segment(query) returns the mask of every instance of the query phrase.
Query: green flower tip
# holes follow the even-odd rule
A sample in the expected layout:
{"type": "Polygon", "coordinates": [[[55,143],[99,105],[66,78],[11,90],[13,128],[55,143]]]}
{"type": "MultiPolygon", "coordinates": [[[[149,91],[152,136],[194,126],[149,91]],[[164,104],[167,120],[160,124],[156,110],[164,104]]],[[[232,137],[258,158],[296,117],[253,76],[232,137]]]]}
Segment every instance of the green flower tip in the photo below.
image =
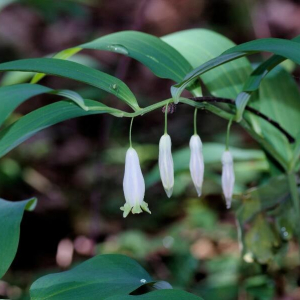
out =
{"type": "Polygon", "coordinates": [[[147,203],[143,201],[141,204],[142,205],[137,204],[134,206],[132,206],[127,203],[124,203],[126,204],[119,209],[123,211],[123,217],[126,218],[131,211],[134,214],[138,214],[144,211],[149,213],[150,215],[151,213],[151,212],[148,207],[148,205],[147,203]]]}

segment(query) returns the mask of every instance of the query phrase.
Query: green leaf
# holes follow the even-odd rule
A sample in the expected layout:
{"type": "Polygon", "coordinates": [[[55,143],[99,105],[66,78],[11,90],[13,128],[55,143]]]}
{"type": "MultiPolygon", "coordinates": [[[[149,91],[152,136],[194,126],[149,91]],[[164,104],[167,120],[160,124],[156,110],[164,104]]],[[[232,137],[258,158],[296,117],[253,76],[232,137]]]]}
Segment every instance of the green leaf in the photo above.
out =
{"type": "Polygon", "coordinates": [[[0,71],[14,71],[37,72],[41,72],[49,74],[68,78],[94,86],[110,93],[122,100],[135,110],[139,109],[139,107],[135,97],[125,83],[118,79],[112,76],[102,72],[80,64],[73,62],[59,59],[43,58],[39,58],[37,59],[27,59],[9,62],[0,64],[0,71]]]}
{"type": "Polygon", "coordinates": [[[55,300],[83,300],[97,300],[106,299],[112,296],[117,296],[120,300],[121,295],[129,294],[143,285],[153,281],[149,274],[135,261],[123,255],[99,255],[90,259],[69,271],[48,275],[41,278],[34,282],[30,290],[31,300],[44,300],[48,299],[55,300]]]}
{"type": "Polygon", "coordinates": [[[92,49],[110,51],[126,55],[137,60],[150,69],[153,73],[159,77],[171,79],[177,82],[181,81],[186,74],[192,69],[188,61],[172,47],[160,39],[151,35],[145,33],[134,31],[123,31],[101,37],[91,42],[78,46],[84,49],[92,49]]]}
{"type": "MultiPolygon", "coordinates": [[[[195,68],[210,60],[235,45],[232,41],[221,35],[212,31],[204,29],[194,29],[177,32],[163,37],[162,38],[165,42],[169,44],[181,53],[186,58],[193,68],[195,68]]],[[[211,70],[201,76],[201,79],[211,94],[218,97],[235,98],[242,89],[245,80],[246,80],[252,69],[249,62],[246,58],[243,58],[226,64],[211,70]]]]}
{"type": "Polygon", "coordinates": [[[39,85],[22,84],[18,85],[1,87],[0,90],[0,127],[7,118],[15,109],[19,105],[30,98],[41,94],[46,93],[53,91],[52,89],[39,85]]]}
{"type": "MultiPolygon", "coordinates": [[[[261,82],[266,75],[279,64],[283,62],[286,58],[278,55],[274,55],[262,63],[253,71],[244,85],[243,92],[239,94],[236,100],[237,113],[236,118],[238,122],[242,119],[243,113],[246,106],[249,101],[251,96],[254,91],[258,90],[261,82]]],[[[300,42],[300,36],[293,39],[294,42],[300,42]]]]}
{"type": "Polygon", "coordinates": [[[262,39],[256,40],[239,45],[232,48],[226,51],[221,55],[205,63],[195,69],[186,76],[182,82],[176,85],[171,88],[171,92],[173,96],[175,102],[179,101],[179,98],[183,90],[189,85],[191,81],[195,80],[197,77],[214,68],[228,62],[244,56],[254,54],[260,52],[270,52],[289,59],[300,65],[300,44],[294,41],[286,40],[282,39],[266,38],[268,39],[262,39]]]}
{"type": "Polygon", "coordinates": [[[242,57],[246,55],[243,53],[231,53],[233,54],[228,54],[219,56],[204,63],[192,71],[188,74],[187,74],[182,82],[171,87],[171,93],[175,103],[178,103],[181,94],[186,87],[190,85],[192,81],[196,80],[199,76],[215,68],[231,61],[242,57]]]}
{"type": "MultiPolygon", "coordinates": [[[[71,57],[77,53],[82,49],[79,48],[71,48],[60,52],[54,55],[52,58],[66,60],[71,57]]],[[[42,78],[46,76],[46,74],[42,73],[39,73],[35,74],[31,81],[31,83],[36,83],[42,79],[42,78]]]]}
{"type": "Polygon", "coordinates": [[[266,38],[264,39],[260,39],[244,43],[232,48],[228,50],[223,53],[224,55],[228,54],[239,53],[245,53],[245,55],[254,54],[258,52],[270,52],[275,54],[289,59],[300,65],[300,43],[293,41],[284,39],[270,38],[266,38]]]}
{"type": "Polygon", "coordinates": [[[72,100],[83,109],[86,110],[88,110],[88,107],[85,105],[84,100],[79,94],[74,91],[70,90],[55,90],[50,93],[61,96],[69,99],[72,100]]]}
{"type": "Polygon", "coordinates": [[[20,229],[20,224],[23,216],[24,210],[30,211],[34,209],[36,205],[37,200],[34,198],[30,198],[32,199],[22,201],[14,202],[7,201],[3,199],[0,199],[0,242],[0,279],[4,276],[12,262],[16,254],[18,246],[19,241],[20,229]]]}
{"type": "Polygon", "coordinates": [[[190,293],[180,290],[160,290],[141,295],[131,296],[130,295],[126,296],[115,296],[107,298],[107,300],[135,300],[133,299],[140,300],[199,300],[203,299],[199,297],[190,293]]]}
{"type": "Polygon", "coordinates": [[[85,104],[89,107],[97,108],[97,110],[91,111],[86,111],[82,109],[75,103],[68,101],[61,101],[45,106],[30,113],[22,117],[14,123],[0,131],[0,157],[4,155],[9,151],[41,130],[58,123],[72,118],[94,114],[109,113],[116,116],[122,116],[122,112],[116,109],[111,108],[99,102],[91,100],[85,100],[85,104]]]}
{"type": "Polygon", "coordinates": [[[0,90],[0,99],[1,103],[0,108],[0,126],[19,105],[30,98],[44,93],[48,93],[57,95],[68,98],[68,99],[72,100],[83,109],[86,110],[87,108],[82,97],[77,93],[73,91],[65,90],[54,90],[40,85],[30,84],[19,84],[17,85],[1,87],[0,90]]]}
{"type": "MultiPolygon", "coordinates": [[[[295,82],[288,72],[278,66],[270,72],[262,82],[258,99],[256,101],[252,101],[252,105],[261,112],[277,122],[288,132],[294,137],[298,134],[298,128],[294,125],[299,122],[300,116],[300,95],[297,84],[295,82]]],[[[255,117],[257,123],[260,128],[259,134],[283,157],[286,162],[290,161],[292,157],[292,148],[286,137],[278,130],[268,122],[260,118],[255,117]]]]}
{"type": "MultiPolygon", "coordinates": [[[[90,42],[80,45],[77,47],[64,50],[56,54],[53,58],[66,59],[83,49],[91,49],[109,51],[125,55],[137,60],[147,67],[157,76],[163,78],[171,79],[177,82],[181,81],[186,74],[192,70],[191,66],[185,58],[173,48],[157,37],[144,33],[136,31],[122,31],[116,33],[110,34],[99,38],[90,42]]],[[[43,74],[36,74],[32,81],[35,83],[45,76],[43,74]]]]}

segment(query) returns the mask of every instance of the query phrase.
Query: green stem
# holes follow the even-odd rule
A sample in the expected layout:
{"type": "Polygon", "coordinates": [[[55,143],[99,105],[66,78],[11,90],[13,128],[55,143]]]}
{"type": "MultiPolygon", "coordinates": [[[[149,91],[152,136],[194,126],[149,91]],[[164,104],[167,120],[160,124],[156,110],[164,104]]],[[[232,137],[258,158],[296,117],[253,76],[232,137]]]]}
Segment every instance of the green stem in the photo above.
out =
{"type": "Polygon", "coordinates": [[[229,151],[229,141],[230,129],[232,124],[233,118],[231,118],[228,123],[227,129],[226,140],[226,151],[229,151]]]}
{"type": "Polygon", "coordinates": [[[167,121],[168,117],[167,119],[168,113],[168,107],[169,103],[166,104],[165,113],[165,125],[164,134],[167,134],[167,121]]]}
{"type": "Polygon", "coordinates": [[[132,126],[134,118],[133,116],[130,123],[129,138],[130,149],[131,147],[132,149],[132,137],[131,139],[132,133],[131,135],[132,131],[132,126]]]}
{"type": "Polygon", "coordinates": [[[194,135],[197,135],[197,113],[198,109],[196,108],[195,107],[194,116],[194,135]]]}

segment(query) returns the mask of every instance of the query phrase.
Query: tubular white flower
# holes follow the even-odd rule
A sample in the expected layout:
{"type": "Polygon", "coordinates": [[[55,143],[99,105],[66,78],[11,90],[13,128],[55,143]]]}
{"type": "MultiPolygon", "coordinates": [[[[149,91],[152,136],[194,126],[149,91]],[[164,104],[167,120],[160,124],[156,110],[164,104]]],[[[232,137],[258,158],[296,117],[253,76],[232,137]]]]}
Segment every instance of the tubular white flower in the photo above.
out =
{"type": "Polygon", "coordinates": [[[151,213],[146,202],[144,202],[145,188],[145,183],[141,169],[137,152],[132,148],[130,147],[127,151],[126,155],[125,168],[124,178],[123,182],[123,186],[124,194],[126,202],[124,206],[120,208],[123,212],[123,217],[125,217],[132,211],[133,214],[142,212],[142,208],[145,212],[151,213]]]}
{"type": "Polygon", "coordinates": [[[234,171],[233,166],[233,159],[231,154],[229,151],[225,151],[222,156],[222,162],[223,166],[222,171],[222,186],[223,192],[226,202],[226,207],[229,209],[231,206],[231,202],[233,191],[235,179],[234,171]]]}
{"type": "Polygon", "coordinates": [[[191,138],[189,143],[191,152],[190,160],[190,164],[189,164],[191,176],[198,195],[198,197],[200,197],[202,192],[202,188],[204,171],[204,164],[202,150],[202,143],[200,138],[198,134],[194,134],[191,138]]]}
{"type": "Polygon", "coordinates": [[[168,197],[170,198],[172,194],[173,190],[174,182],[174,171],[173,160],[171,150],[171,139],[169,135],[168,134],[164,134],[161,138],[159,144],[159,167],[162,183],[168,197]]]}

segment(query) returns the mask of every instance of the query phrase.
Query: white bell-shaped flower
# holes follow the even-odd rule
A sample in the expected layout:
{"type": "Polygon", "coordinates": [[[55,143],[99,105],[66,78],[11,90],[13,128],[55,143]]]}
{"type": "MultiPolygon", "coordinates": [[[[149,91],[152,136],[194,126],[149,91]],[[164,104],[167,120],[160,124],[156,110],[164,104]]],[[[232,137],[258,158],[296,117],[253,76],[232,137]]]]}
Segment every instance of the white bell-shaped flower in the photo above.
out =
{"type": "Polygon", "coordinates": [[[123,183],[123,187],[126,203],[121,209],[123,212],[123,217],[125,217],[132,211],[133,214],[142,212],[142,208],[145,212],[151,213],[146,202],[144,202],[145,188],[145,183],[143,175],[141,169],[137,152],[131,147],[127,151],[126,155],[125,168],[124,178],[123,183]]]}
{"type": "Polygon", "coordinates": [[[226,207],[229,209],[231,206],[231,202],[233,191],[235,179],[234,171],[233,166],[233,159],[231,153],[227,150],[223,153],[222,158],[222,165],[223,163],[222,172],[222,186],[223,192],[226,202],[226,207]]]}
{"type": "Polygon", "coordinates": [[[190,164],[189,164],[191,176],[198,195],[198,197],[200,197],[202,192],[202,188],[204,172],[204,164],[202,150],[202,143],[200,138],[198,134],[194,134],[191,138],[189,143],[191,152],[190,160],[190,164]]]}
{"type": "Polygon", "coordinates": [[[161,138],[159,144],[159,167],[162,183],[168,197],[170,198],[172,194],[173,190],[174,182],[174,168],[172,155],[171,150],[171,145],[172,145],[170,136],[168,134],[164,134],[161,138]]]}

